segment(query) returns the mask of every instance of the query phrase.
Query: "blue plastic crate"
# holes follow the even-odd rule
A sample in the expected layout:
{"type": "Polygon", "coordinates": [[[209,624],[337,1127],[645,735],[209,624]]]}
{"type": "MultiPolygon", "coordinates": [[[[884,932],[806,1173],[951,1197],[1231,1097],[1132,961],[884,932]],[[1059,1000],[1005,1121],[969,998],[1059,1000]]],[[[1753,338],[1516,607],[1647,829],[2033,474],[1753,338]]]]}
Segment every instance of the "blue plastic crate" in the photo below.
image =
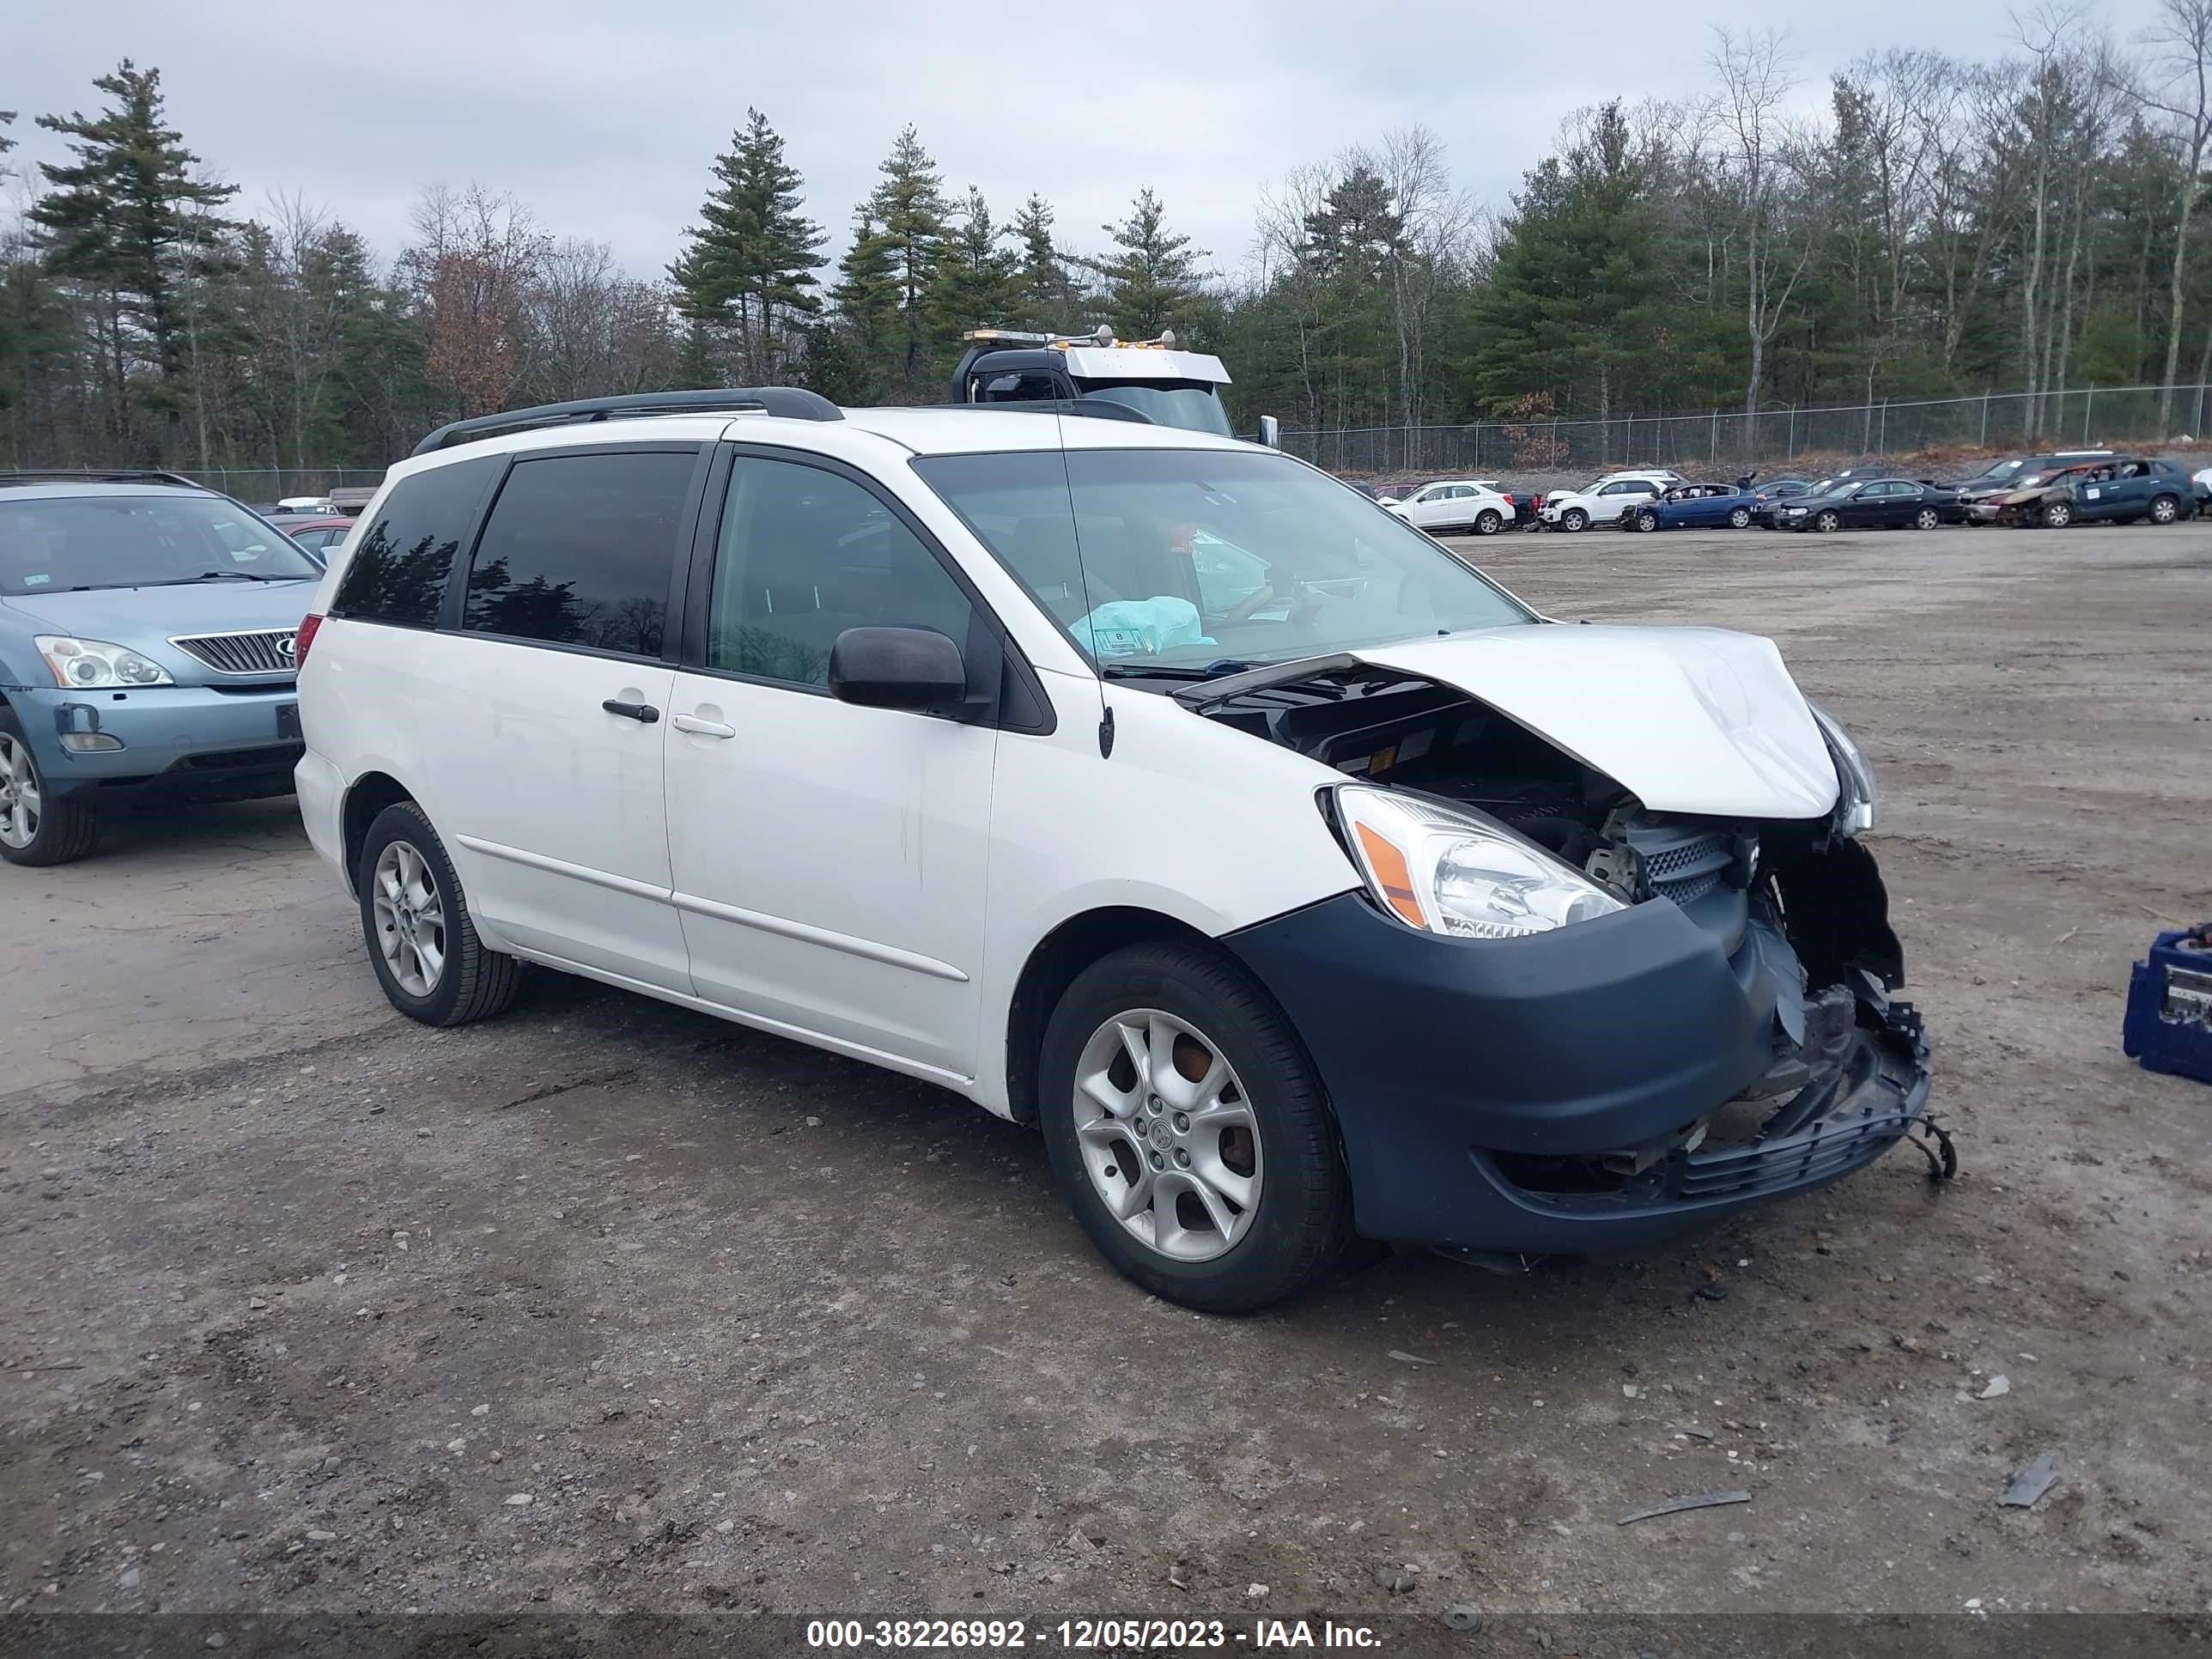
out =
{"type": "Polygon", "coordinates": [[[2133,964],[2123,1035],[2124,1054],[2137,1059],[2146,1069],[2212,1082],[2212,921],[2194,929],[2160,933],[2145,960],[2133,964]]]}

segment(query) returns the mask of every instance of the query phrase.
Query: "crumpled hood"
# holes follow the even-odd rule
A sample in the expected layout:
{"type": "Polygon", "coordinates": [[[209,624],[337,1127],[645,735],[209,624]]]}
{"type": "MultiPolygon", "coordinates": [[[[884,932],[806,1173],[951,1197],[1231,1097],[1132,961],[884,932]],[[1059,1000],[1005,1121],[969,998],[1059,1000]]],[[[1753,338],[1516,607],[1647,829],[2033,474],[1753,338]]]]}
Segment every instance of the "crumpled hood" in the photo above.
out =
{"type": "Polygon", "coordinates": [[[0,619],[12,615],[33,624],[35,631],[111,641],[143,651],[147,641],[178,635],[254,630],[296,626],[309,608],[318,578],[275,582],[216,581],[126,588],[42,592],[0,599],[0,619]]]}
{"type": "Polygon", "coordinates": [[[1772,641],[1714,629],[1538,623],[1353,651],[1362,660],[1451,685],[1491,706],[1631,791],[1651,811],[1711,816],[1796,819],[1824,817],[1836,803],[1839,788],[1826,741],[1772,641]]]}

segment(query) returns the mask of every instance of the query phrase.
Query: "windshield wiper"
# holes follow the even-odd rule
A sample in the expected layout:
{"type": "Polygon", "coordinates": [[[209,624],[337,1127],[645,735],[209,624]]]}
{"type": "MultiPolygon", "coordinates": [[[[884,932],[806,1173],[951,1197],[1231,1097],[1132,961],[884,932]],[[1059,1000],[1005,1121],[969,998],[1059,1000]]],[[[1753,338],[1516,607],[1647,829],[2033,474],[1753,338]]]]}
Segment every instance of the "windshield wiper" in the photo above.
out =
{"type": "Polygon", "coordinates": [[[302,578],[274,576],[236,569],[203,572],[198,577],[181,580],[191,581],[216,580],[240,579],[259,582],[265,582],[295,580],[302,578]]]}
{"type": "Polygon", "coordinates": [[[1216,679],[1248,672],[1259,665],[1242,659],[1224,659],[1203,665],[1110,663],[1101,668],[1102,676],[1109,678],[1159,678],[1195,681],[1216,679]]]}

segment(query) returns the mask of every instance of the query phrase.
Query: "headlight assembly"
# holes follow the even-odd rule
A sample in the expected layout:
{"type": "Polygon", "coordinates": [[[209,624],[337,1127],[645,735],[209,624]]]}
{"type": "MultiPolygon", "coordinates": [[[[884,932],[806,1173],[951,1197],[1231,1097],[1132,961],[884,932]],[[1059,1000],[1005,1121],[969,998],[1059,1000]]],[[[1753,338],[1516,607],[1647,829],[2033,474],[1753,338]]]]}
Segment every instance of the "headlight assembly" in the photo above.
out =
{"type": "Polygon", "coordinates": [[[94,690],[167,685],[175,684],[167,670],[132,649],[111,642],[67,636],[36,635],[33,642],[60,687],[76,690],[94,690]]]}
{"type": "Polygon", "coordinates": [[[1346,784],[1334,791],[1335,805],[1354,857],[1375,897],[1400,921],[1423,931],[1460,938],[1503,939],[1540,933],[1623,909],[1621,902],[1540,847],[1492,822],[1423,799],[1370,787],[1346,784]]]}
{"type": "Polygon", "coordinates": [[[1838,721],[1820,707],[1807,703],[1823,734],[1837,773],[1839,788],[1835,818],[1838,833],[1849,838],[1872,829],[1878,820],[1879,797],[1871,769],[1864,756],[1838,721]]]}

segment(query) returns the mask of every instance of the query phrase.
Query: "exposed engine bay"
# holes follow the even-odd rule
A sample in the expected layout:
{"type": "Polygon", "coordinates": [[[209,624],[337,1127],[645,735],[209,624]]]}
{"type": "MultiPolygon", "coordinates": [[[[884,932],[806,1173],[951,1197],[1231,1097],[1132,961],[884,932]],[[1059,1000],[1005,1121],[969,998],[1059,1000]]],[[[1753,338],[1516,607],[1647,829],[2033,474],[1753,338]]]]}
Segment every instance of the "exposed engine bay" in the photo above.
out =
{"type": "Polygon", "coordinates": [[[1348,778],[1416,793],[1483,814],[1540,845],[1631,905],[1668,901],[1717,940],[1748,1000],[1771,1009],[1772,1063],[1725,1106],[1654,1141],[1570,1158],[1499,1154],[1499,1167],[1523,1190],[1601,1202],[1634,1200],[1673,1158],[1679,1188],[1681,1158],[1705,1146],[1763,1145],[1814,1126],[1898,1035],[1900,1016],[1917,1042],[1917,1022],[1888,995],[1902,981],[1901,950],[1887,919],[1887,897],[1870,854],[1844,832],[1839,818],[1757,821],[1649,812],[1629,790],[1498,710],[1455,688],[1346,657],[1315,661],[1288,675],[1249,674],[1176,690],[1176,698],[1194,711],[1307,756],[1348,778]]]}

